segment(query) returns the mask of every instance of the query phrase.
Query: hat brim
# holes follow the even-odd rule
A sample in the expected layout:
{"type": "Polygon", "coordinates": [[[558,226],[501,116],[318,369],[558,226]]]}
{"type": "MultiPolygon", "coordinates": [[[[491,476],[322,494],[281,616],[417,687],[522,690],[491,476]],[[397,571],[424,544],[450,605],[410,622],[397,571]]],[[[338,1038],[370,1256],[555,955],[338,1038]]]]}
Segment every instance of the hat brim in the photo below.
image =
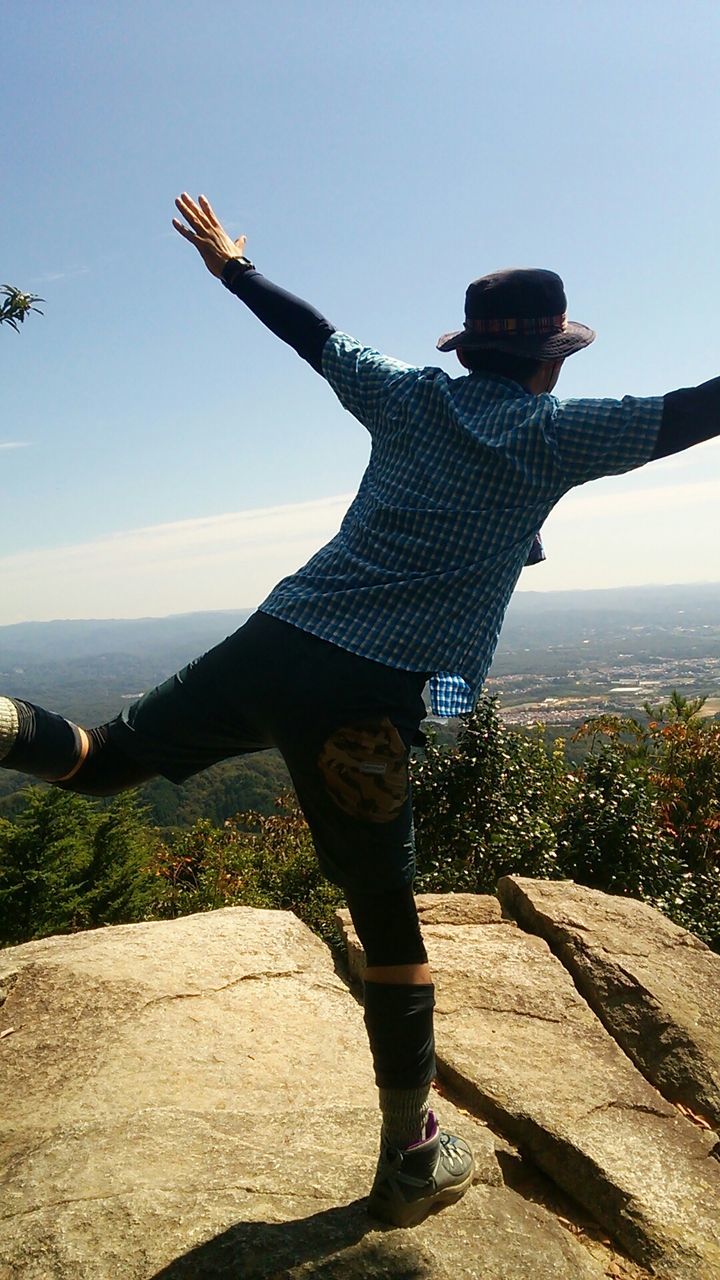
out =
{"type": "Polygon", "coordinates": [[[466,329],[442,335],[436,344],[438,351],[447,352],[460,348],[494,350],[540,360],[550,360],[568,356],[590,345],[596,337],[595,331],[580,323],[568,321],[565,329],[561,333],[541,335],[525,335],[498,337],[483,335],[466,329]]]}

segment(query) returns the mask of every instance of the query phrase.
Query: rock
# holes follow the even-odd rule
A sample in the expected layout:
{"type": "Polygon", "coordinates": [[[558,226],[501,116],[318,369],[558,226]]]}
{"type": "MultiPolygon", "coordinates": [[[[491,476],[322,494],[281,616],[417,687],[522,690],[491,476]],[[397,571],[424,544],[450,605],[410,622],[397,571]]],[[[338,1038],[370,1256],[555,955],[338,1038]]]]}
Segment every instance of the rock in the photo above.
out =
{"type": "MultiPolygon", "coordinates": [[[[514,921],[503,916],[501,906],[497,898],[491,895],[449,894],[416,894],[417,912],[423,929],[430,924],[501,924],[516,928],[514,921]]],[[[365,970],[365,955],[347,909],[340,909],[334,914],[338,927],[345,940],[349,971],[353,981],[359,983],[365,970]]]]}
{"type": "Polygon", "coordinates": [[[449,894],[416,894],[418,914],[422,924],[474,924],[503,923],[514,926],[514,921],[503,918],[500,902],[494,895],[478,895],[466,893],[449,894]]]}
{"type": "Polygon", "coordinates": [[[109,927],[25,944],[0,952],[0,982],[6,994],[0,1017],[0,1063],[2,1145],[0,1163],[0,1280],[148,1280],[162,1276],[195,1280],[316,1276],[450,1277],[456,1280],[523,1280],[539,1274],[570,1280],[600,1280],[606,1271],[550,1212],[503,1186],[491,1131],[444,1099],[434,1100],[446,1124],[469,1138],[476,1150],[479,1181],[463,1202],[410,1232],[381,1230],[367,1217],[363,1202],[374,1173],[379,1127],[377,1100],[360,1008],[335,973],[328,949],[291,914],[232,907],[171,921],[109,927]]]}
{"type": "Polygon", "coordinates": [[[720,1163],[711,1158],[712,1136],[696,1128],[658,1094],[629,1061],[579,994],[567,972],[541,939],[501,925],[426,925],[423,930],[436,986],[436,1036],[441,1075],[471,1108],[521,1147],[553,1181],[589,1211],[640,1263],[673,1280],[716,1280],[720,1275],[720,1163]]]}
{"type": "Polygon", "coordinates": [[[537,881],[513,876],[501,879],[497,890],[504,909],[525,928],[545,938],[572,975],[580,991],[627,1054],[668,1100],[681,1103],[720,1128],[720,955],[647,904],[633,899],[610,895],[566,881],[537,881]]]}
{"type": "Polygon", "coordinates": [[[365,954],[354,927],[349,910],[342,908],[335,912],[335,922],[345,942],[349,975],[352,981],[357,984],[361,983],[365,968],[365,954]]]}
{"type": "Polygon", "coordinates": [[[557,1222],[544,1208],[528,1203],[511,1191],[476,1185],[452,1211],[452,1226],[449,1213],[444,1220],[447,1224],[445,1236],[438,1235],[438,1219],[429,1219],[410,1233],[391,1230],[365,1239],[361,1244],[325,1259],[319,1267],[316,1261],[281,1273],[282,1280],[383,1280],[454,1280],[458,1276],[481,1280],[604,1280],[607,1271],[566,1231],[558,1230],[557,1222]]]}

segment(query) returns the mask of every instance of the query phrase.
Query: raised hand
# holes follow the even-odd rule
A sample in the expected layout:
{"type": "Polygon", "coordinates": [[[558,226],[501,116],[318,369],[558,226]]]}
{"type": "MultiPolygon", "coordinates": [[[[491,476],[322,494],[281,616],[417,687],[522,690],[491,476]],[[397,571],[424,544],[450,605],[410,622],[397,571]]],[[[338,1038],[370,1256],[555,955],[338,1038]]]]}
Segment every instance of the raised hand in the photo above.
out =
{"type": "Polygon", "coordinates": [[[176,207],[188,224],[189,228],[177,218],[173,218],[173,226],[186,239],[196,247],[209,271],[216,277],[220,277],[229,259],[243,256],[246,239],[244,235],[233,241],[222,226],[205,196],[200,195],[197,203],[184,191],[175,201],[176,207]]]}

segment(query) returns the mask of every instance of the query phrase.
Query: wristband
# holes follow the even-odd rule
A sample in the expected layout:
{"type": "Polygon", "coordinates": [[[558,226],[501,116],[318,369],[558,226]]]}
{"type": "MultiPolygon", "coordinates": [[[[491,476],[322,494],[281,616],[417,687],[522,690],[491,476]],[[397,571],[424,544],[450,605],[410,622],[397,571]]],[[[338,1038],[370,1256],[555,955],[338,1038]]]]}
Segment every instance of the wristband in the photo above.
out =
{"type": "Polygon", "coordinates": [[[250,270],[255,270],[255,264],[245,256],[229,258],[224,267],[220,277],[223,284],[230,289],[232,280],[250,270]]]}

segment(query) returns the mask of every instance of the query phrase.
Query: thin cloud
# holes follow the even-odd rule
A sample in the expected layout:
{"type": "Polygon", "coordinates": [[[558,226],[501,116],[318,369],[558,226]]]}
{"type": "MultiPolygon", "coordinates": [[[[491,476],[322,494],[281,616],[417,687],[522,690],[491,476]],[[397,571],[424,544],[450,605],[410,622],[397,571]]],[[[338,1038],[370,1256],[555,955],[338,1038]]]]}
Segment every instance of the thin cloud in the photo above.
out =
{"type": "Polygon", "coordinates": [[[65,617],[121,617],[252,606],[260,602],[279,579],[294,571],[336,533],[353,495],[345,494],[315,501],[197,518],[121,532],[86,543],[20,552],[0,558],[0,625],[20,620],[65,617]]]}
{"type": "Polygon", "coordinates": [[[586,520],[599,515],[606,518],[623,513],[634,514],[669,513],[678,509],[709,502],[717,503],[717,480],[706,480],[669,485],[657,485],[651,488],[624,489],[619,492],[586,492],[582,487],[574,490],[561,501],[551,518],[558,523],[577,522],[579,511],[586,520]]]}
{"type": "Polygon", "coordinates": [[[89,274],[90,270],[89,266],[77,266],[61,271],[47,273],[35,278],[35,283],[39,285],[56,282],[62,280],[89,274]]]}
{"type": "Polygon", "coordinates": [[[10,441],[6,442],[0,442],[0,450],[4,450],[24,448],[30,446],[30,442],[26,441],[10,441]]]}

